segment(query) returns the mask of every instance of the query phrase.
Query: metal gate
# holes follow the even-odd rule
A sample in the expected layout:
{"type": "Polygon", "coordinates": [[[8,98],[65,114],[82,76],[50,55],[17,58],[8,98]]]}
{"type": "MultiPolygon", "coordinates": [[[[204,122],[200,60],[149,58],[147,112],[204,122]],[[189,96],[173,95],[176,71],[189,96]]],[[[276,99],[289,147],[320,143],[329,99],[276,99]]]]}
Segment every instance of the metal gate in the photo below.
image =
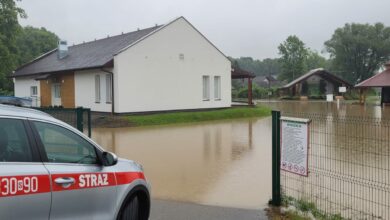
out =
{"type": "Polygon", "coordinates": [[[80,107],[76,108],[58,108],[55,107],[51,108],[34,108],[34,109],[45,112],[53,117],[65,122],[76,128],[80,131],[82,132],[86,131],[89,138],[90,136],[91,138],[91,113],[90,109],[80,107]]]}
{"type": "Polygon", "coordinates": [[[344,116],[335,114],[319,114],[282,112],[282,116],[286,116],[310,119],[308,161],[309,173],[308,177],[301,176],[280,170],[280,121],[281,113],[275,110],[272,114],[273,138],[272,161],[273,176],[273,188],[271,204],[278,206],[282,204],[295,206],[298,210],[310,212],[318,219],[390,219],[390,120],[377,118],[344,116]]]}

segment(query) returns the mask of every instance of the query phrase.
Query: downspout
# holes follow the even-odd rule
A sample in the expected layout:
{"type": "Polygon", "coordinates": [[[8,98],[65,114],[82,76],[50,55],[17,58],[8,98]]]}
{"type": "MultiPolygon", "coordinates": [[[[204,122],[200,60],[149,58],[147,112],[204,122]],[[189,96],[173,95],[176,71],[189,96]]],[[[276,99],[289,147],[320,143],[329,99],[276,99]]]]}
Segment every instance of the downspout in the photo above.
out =
{"type": "Polygon", "coordinates": [[[101,68],[101,71],[111,74],[111,97],[112,95],[111,99],[111,103],[112,107],[111,110],[112,116],[115,112],[114,105],[115,102],[113,101],[115,100],[114,97],[115,97],[114,94],[114,76],[113,72],[106,70],[103,68],[101,68]]]}

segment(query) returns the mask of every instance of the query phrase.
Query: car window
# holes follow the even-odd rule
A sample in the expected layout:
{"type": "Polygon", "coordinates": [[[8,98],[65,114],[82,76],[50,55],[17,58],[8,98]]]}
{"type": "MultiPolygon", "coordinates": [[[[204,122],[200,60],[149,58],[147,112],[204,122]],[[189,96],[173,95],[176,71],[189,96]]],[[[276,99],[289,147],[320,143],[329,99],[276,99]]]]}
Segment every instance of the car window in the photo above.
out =
{"type": "Polygon", "coordinates": [[[25,129],[24,125],[22,120],[14,119],[4,119],[0,118],[0,162],[32,162],[32,154],[31,149],[25,129]]]}
{"type": "Polygon", "coordinates": [[[83,138],[69,130],[59,126],[51,124],[40,122],[34,122],[37,129],[43,145],[45,149],[49,162],[62,163],[94,164],[98,163],[97,162],[97,157],[95,147],[83,138]]]}

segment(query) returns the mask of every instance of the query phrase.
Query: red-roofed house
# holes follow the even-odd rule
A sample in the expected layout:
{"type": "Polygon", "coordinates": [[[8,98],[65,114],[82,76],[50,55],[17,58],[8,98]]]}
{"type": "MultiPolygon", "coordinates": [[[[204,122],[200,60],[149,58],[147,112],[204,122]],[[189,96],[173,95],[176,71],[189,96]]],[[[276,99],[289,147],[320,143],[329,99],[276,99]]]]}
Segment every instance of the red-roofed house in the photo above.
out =
{"type": "MultiPolygon", "coordinates": [[[[382,73],[377,74],[370,78],[365,80],[362,82],[356,85],[355,88],[359,88],[362,91],[367,88],[378,88],[378,87],[382,89],[381,96],[381,104],[388,103],[390,103],[390,61],[385,64],[385,69],[382,73]]],[[[361,96],[361,102],[363,102],[364,101],[361,96]]]]}

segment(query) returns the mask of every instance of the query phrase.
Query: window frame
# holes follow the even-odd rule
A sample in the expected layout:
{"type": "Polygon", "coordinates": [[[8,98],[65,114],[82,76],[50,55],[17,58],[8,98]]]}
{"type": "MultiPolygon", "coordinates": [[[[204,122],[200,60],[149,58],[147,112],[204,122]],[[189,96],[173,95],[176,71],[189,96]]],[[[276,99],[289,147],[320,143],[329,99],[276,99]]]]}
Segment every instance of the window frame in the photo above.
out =
{"type": "Polygon", "coordinates": [[[76,132],[72,129],[70,129],[66,126],[62,125],[62,124],[44,120],[34,119],[29,119],[29,125],[31,128],[37,147],[38,151],[41,158],[41,162],[45,163],[49,163],[53,165],[56,164],[66,165],[83,166],[101,166],[103,165],[102,161],[103,161],[102,155],[104,151],[103,149],[102,149],[83,135],[80,135],[79,132],[76,132]],[[44,123],[60,127],[78,136],[84,140],[88,143],[94,148],[97,158],[97,163],[95,164],[86,164],[58,162],[50,162],[47,156],[47,154],[43,143],[39,134],[38,130],[33,122],[37,122],[44,123]]]}
{"type": "Polygon", "coordinates": [[[26,134],[26,136],[32,156],[31,161],[23,161],[25,162],[19,161],[14,161],[10,162],[0,161],[0,164],[5,164],[3,165],[12,164],[19,164],[42,163],[42,162],[39,150],[37,144],[36,145],[34,134],[31,128],[27,119],[18,117],[13,117],[0,115],[0,120],[2,119],[19,120],[22,122],[24,130],[26,134]]]}
{"type": "Polygon", "coordinates": [[[211,85],[210,80],[210,76],[208,75],[202,75],[202,100],[205,101],[210,101],[210,87],[211,85]],[[206,81],[204,80],[207,79],[206,81]],[[205,96],[206,94],[206,98],[205,96]]]}
{"type": "Polygon", "coordinates": [[[52,85],[54,88],[54,98],[59,99],[61,99],[61,84],[59,83],[53,83],[52,85]]]}
{"type": "Polygon", "coordinates": [[[33,97],[37,97],[38,95],[38,86],[30,86],[30,96],[33,97]],[[34,90],[36,92],[34,95],[34,90]]]}
{"type": "Polygon", "coordinates": [[[101,78],[99,74],[96,74],[94,78],[95,86],[95,103],[100,103],[101,101],[101,82],[100,78],[101,78]]]}
{"type": "Polygon", "coordinates": [[[221,100],[221,76],[218,75],[219,76],[215,75],[217,76],[214,76],[214,100],[219,101],[221,100]],[[216,78],[217,80],[218,78],[218,84],[217,82],[216,78]]]}
{"type": "Polygon", "coordinates": [[[106,102],[107,104],[111,104],[112,102],[112,74],[106,74],[106,102]]]}

